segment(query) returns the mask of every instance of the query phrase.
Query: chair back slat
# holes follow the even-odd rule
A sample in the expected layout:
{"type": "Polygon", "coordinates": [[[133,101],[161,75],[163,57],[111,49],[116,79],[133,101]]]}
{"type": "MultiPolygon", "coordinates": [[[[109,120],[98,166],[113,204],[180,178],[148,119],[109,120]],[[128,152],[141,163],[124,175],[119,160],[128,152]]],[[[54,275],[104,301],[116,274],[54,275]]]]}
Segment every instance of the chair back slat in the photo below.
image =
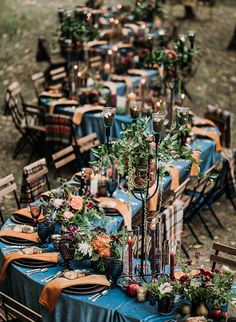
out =
{"type": "Polygon", "coordinates": [[[19,302],[13,299],[7,295],[1,292],[0,293],[0,297],[1,305],[3,308],[7,316],[9,315],[19,319],[23,322],[43,322],[42,316],[19,302]]]}
{"type": "Polygon", "coordinates": [[[13,174],[11,174],[1,179],[0,180],[0,188],[5,185],[8,184],[12,184],[10,183],[14,182],[14,178],[13,174]]]}
{"type": "Polygon", "coordinates": [[[215,254],[211,254],[210,257],[210,261],[212,261],[212,270],[214,270],[217,262],[218,263],[223,264],[235,269],[236,267],[236,248],[218,243],[213,243],[212,249],[215,250],[215,254]],[[235,256],[235,258],[233,259],[227,257],[221,256],[223,255],[218,253],[222,253],[227,256],[235,256]]]}
{"type": "Polygon", "coordinates": [[[46,80],[43,72],[40,72],[36,73],[31,76],[31,81],[32,79],[34,89],[37,97],[39,97],[41,92],[43,92],[43,91],[45,87],[46,80]]]}
{"type": "Polygon", "coordinates": [[[174,192],[174,199],[181,199],[181,197],[184,192],[185,191],[188,184],[190,180],[190,178],[187,178],[174,192]]]}
{"type": "Polygon", "coordinates": [[[46,175],[47,173],[48,175],[48,168],[45,168],[41,170],[36,173],[29,176],[28,176],[26,180],[28,184],[30,184],[40,178],[46,175]]]}
{"type": "Polygon", "coordinates": [[[55,162],[55,166],[57,170],[58,169],[62,167],[63,167],[76,159],[76,158],[75,154],[71,154],[73,155],[68,156],[65,158],[57,162],[55,162]]]}
{"type": "Polygon", "coordinates": [[[211,255],[210,257],[210,261],[219,263],[225,265],[226,265],[230,267],[235,269],[236,267],[236,261],[220,256],[216,255],[211,255]]]}
{"type": "Polygon", "coordinates": [[[57,171],[58,170],[63,167],[70,163],[76,159],[76,157],[73,146],[72,145],[65,148],[60,151],[59,151],[52,155],[52,159],[54,160],[54,164],[57,171]]]}
{"type": "Polygon", "coordinates": [[[8,186],[2,190],[0,192],[0,198],[7,195],[8,194],[12,192],[17,190],[17,187],[15,183],[12,184],[8,186]]]}

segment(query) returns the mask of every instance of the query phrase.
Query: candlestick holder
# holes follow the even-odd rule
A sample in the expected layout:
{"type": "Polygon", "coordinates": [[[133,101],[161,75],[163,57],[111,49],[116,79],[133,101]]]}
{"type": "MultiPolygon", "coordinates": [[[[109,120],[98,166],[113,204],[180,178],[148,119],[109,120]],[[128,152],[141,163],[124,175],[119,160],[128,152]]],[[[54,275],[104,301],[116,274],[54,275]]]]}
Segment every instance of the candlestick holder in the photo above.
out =
{"type": "Polygon", "coordinates": [[[106,131],[106,136],[107,148],[109,151],[109,141],[111,132],[111,128],[113,124],[115,115],[116,109],[112,107],[104,107],[103,112],[104,119],[104,123],[106,131]]]}
{"type": "Polygon", "coordinates": [[[134,123],[136,123],[138,118],[139,118],[141,114],[142,106],[143,102],[141,101],[134,100],[129,102],[130,115],[134,123]]]}
{"type": "MultiPolygon", "coordinates": [[[[179,127],[186,125],[187,125],[188,120],[189,116],[190,109],[187,107],[177,107],[177,122],[179,127]]],[[[185,134],[181,134],[181,145],[183,146],[186,142],[186,136],[185,134]]]]}

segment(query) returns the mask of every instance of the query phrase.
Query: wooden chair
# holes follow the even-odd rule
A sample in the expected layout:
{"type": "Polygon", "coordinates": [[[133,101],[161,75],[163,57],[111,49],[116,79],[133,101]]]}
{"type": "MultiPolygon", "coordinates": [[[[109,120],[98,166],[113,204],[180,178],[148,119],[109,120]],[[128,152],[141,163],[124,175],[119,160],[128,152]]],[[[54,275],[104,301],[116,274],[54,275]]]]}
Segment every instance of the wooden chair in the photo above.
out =
{"type": "Polygon", "coordinates": [[[9,112],[11,115],[14,124],[16,128],[20,133],[21,137],[17,143],[13,156],[14,160],[27,144],[31,145],[32,149],[32,153],[39,152],[39,142],[42,138],[44,131],[44,126],[41,125],[43,121],[42,110],[39,106],[28,104],[24,102],[21,92],[20,84],[17,82],[13,82],[8,88],[5,97],[5,103],[9,112]]]}
{"type": "Polygon", "coordinates": [[[212,249],[215,250],[215,254],[211,254],[210,257],[210,261],[213,262],[212,267],[212,272],[215,268],[217,263],[221,264],[226,265],[232,268],[232,269],[236,269],[236,248],[235,248],[218,243],[213,243],[213,245],[212,249]],[[235,259],[228,258],[223,256],[219,255],[220,252],[226,255],[235,256],[235,259]]]}
{"type": "Polygon", "coordinates": [[[221,143],[223,147],[229,148],[231,147],[232,135],[232,130],[233,120],[232,122],[233,114],[228,111],[209,105],[207,110],[204,116],[214,122],[219,129],[221,133],[221,143]]]}
{"type": "Polygon", "coordinates": [[[23,178],[22,182],[21,191],[20,203],[24,205],[26,205],[34,201],[45,191],[44,187],[47,186],[47,190],[50,190],[50,186],[47,174],[48,174],[48,170],[47,165],[45,158],[38,160],[24,167],[23,172],[23,178]]]}
{"type": "Polygon", "coordinates": [[[0,306],[6,315],[3,317],[4,321],[10,321],[15,322],[13,321],[30,322],[43,322],[43,320],[42,316],[24,305],[10,297],[4,293],[0,291],[0,306]]]}
{"type": "Polygon", "coordinates": [[[52,157],[55,167],[60,176],[61,176],[61,169],[67,165],[71,163],[75,160],[76,160],[76,157],[73,146],[71,145],[53,154],[52,157]]]}
{"type": "Polygon", "coordinates": [[[55,67],[58,66],[66,66],[67,62],[65,58],[62,56],[60,52],[52,52],[48,42],[44,37],[40,37],[38,40],[37,59],[39,61],[45,60],[49,62],[51,66],[55,67]]]}
{"type": "Polygon", "coordinates": [[[50,69],[49,74],[49,83],[52,84],[60,84],[64,82],[67,77],[67,73],[65,67],[61,66],[61,67],[50,69]]]}
{"type": "MultiPolygon", "coordinates": [[[[4,197],[10,193],[13,193],[15,198],[16,204],[19,210],[20,206],[19,201],[16,192],[17,188],[13,174],[11,174],[1,179],[0,180],[0,200],[3,196],[4,197]]],[[[4,224],[5,221],[1,209],[0,210],[0,218],[3,224],[4,224]]]]}
{"type": "Polygon", "coordinates": [[[37,98],[39,98],[42,91],[43,92],[45,90],[46,84],[46,80],[45,76],[43,72],[38,72],[32,75],[31,76],[31,81],[32,81],[35,92],[37,98]]]}

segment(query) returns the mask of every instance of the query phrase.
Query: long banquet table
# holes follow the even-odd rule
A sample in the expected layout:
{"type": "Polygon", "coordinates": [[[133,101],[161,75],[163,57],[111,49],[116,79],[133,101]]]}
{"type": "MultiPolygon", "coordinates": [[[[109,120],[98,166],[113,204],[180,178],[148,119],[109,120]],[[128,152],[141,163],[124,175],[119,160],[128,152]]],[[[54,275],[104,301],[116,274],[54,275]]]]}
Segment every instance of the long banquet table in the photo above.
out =
{"type": "MultiPolygon", "coordinates": [[[[163,316],[159,315],[156,306],[151,306],[148,302],[140,303],[136,300],[127,296],[127,294],[118,288],[111,289],[107,295],[102,297],[94,303],[88,299],[89,295],[71,295],[62,293],[56,306],[55,311],[51,313],[45,308],[38,303],[39,297],[44,284],[40,280],[60,270],[59,266],[49,268],[47,273],[34,274],[27,277],[26,271],[28,268],[21,267],[12,263],[8,270],[8,277],[6,281],[0,283],[0,289],[6,292],[24,304],[40,313],[43,317],[43,321],[48,322],[73,322],[71,321],[85,322],[156,322],[168,320],[171,316],[163,316]]],[[[220,154],[215,152],[215,142],[210,140],[198,139],[192,144],[199,146],[201,151],[200,157],[201,161],[201,171],[205,171],[220,159],[220,154]]],[[[190,161],[178,161],[173,164],[178,167],[180,175],[180,183],[189,175],[190,161]]],[[[141,203],[132,197],[131,202],[133,216],[137,213],[141,207],[141,203]]],[[[123,201],[128,199],[127,195],[124,191],[120,190],[113,196],[123,201]]],[[[122,223],[122,217],[117,216],[112,229],[118,228],[122,223]]],[[[171,177],[167,175],[164,179],[164,189],[168,189],[171,181],[171,177]]],[[[2,263],[4,253],[2,249],[6,244],[0,241],[0,259],[2,263]]],[[[3,227],[6,227],[13,222],[9,219],[3,227]]],[[[75,261],[74,265],[79,265],[75,261]]]]}

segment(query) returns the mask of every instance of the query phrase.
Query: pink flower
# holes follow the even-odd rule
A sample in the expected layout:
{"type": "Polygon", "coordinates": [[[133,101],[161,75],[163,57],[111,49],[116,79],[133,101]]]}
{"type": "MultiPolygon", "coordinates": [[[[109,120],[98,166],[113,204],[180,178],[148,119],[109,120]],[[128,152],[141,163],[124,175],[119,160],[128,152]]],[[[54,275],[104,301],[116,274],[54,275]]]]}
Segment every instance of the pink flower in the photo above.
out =
{"type": "Polygon", "coordinates": [[[74,217],[74,214],[70,211],[66,211],[63,213],[63,217],[68,220],[69,220],[74,217]]]}
{"type": "Polygon", "coordinates": [[[74,210],[81,211],[83,207],[83,199],[81,197],[77,196],[72,196],[70,200],[70,205],[74,210]]]}

